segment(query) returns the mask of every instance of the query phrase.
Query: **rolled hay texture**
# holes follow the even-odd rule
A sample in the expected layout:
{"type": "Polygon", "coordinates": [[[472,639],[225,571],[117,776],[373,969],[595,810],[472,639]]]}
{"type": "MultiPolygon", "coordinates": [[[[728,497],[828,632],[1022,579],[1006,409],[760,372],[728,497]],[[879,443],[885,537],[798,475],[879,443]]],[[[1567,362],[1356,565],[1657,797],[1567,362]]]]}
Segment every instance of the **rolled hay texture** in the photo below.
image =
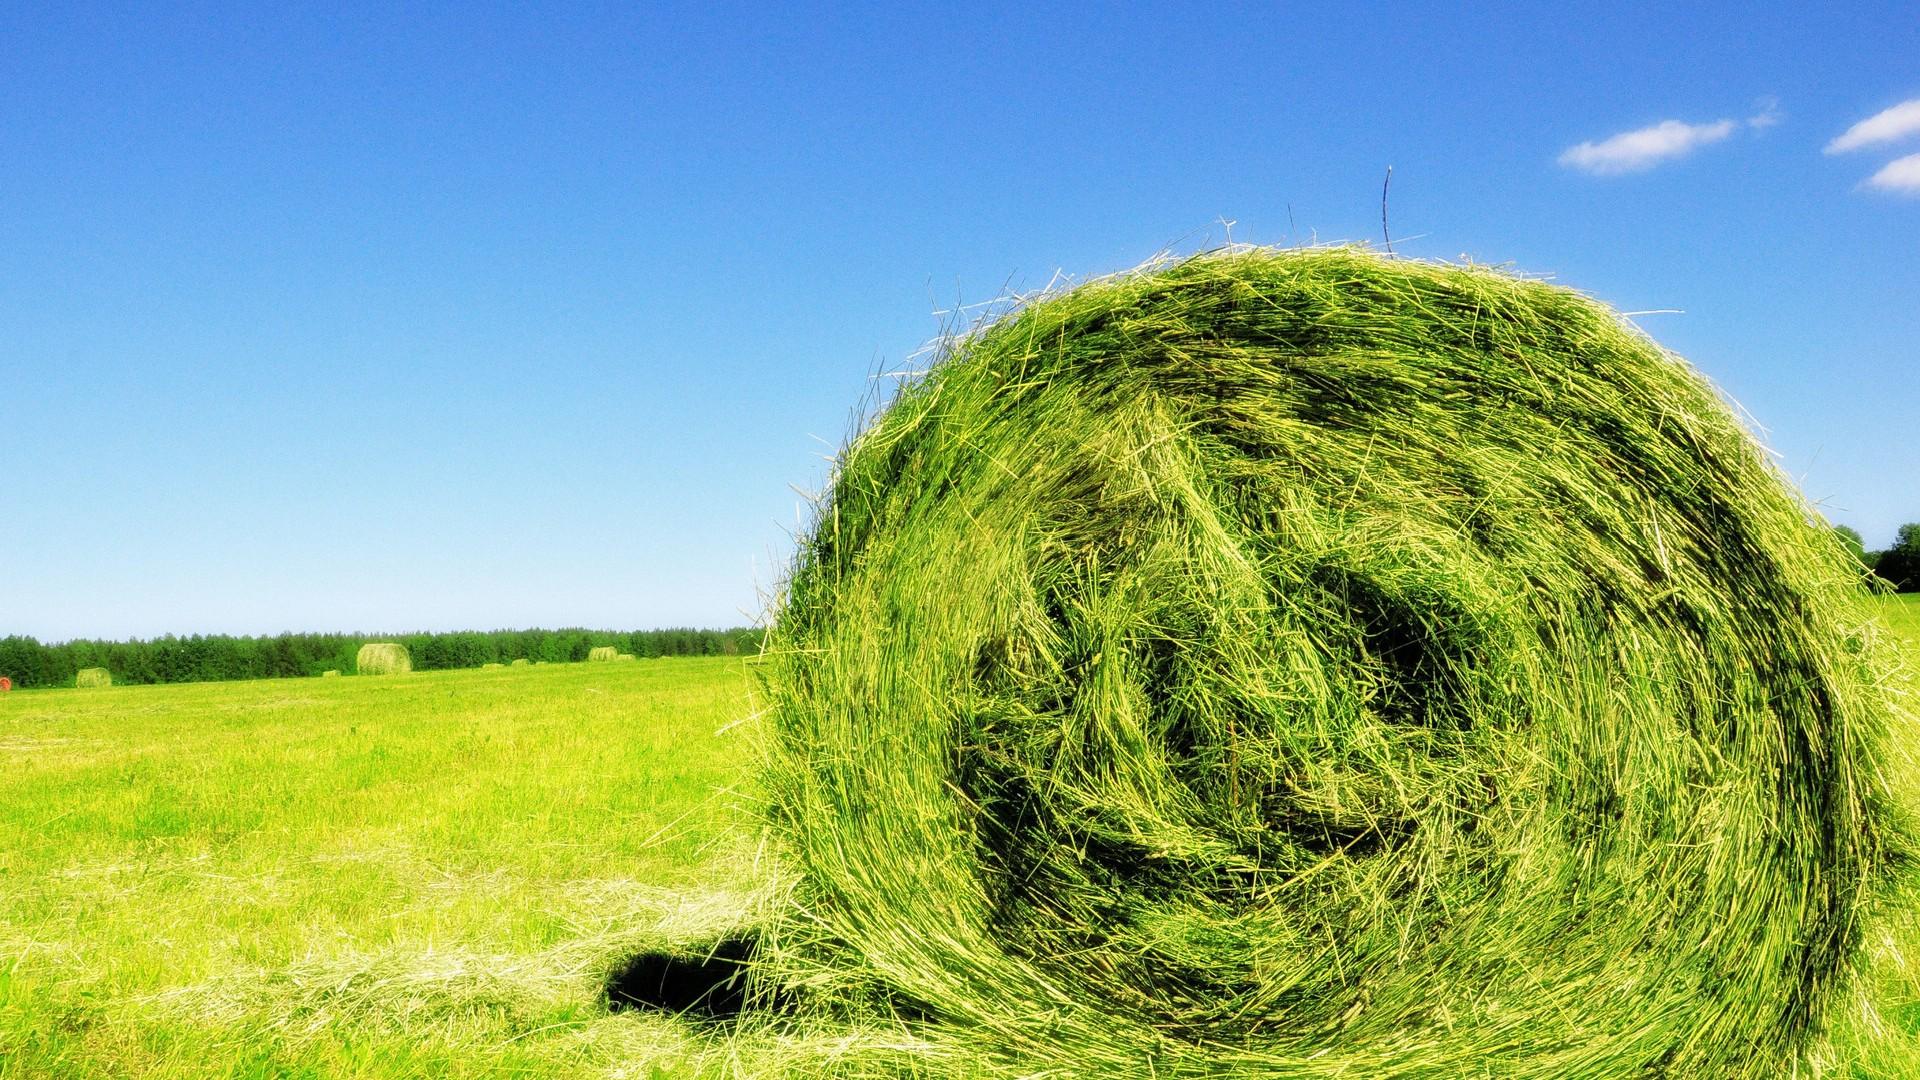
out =
{"type": "Polygon", "coordinates": [[[617,647],[609,646],[591,647],[587,659],[590,661],[597,662],[612,661],[616,659],[618,655],[617,647]]]}
{"type": "Polygon", "coordinates": [[[112,678],[108,669],[101,667],[90,667],[77,670],[75,681],[76,688],[95,688],[110,687],[112,683],[112,678]]]}
{"type": "Polygon", "coordinates": [[[1593,301],[1563,288],[1488,271],[1382,259],[1357,250],[1235,249],[1104,280],[1039,300],[957,341],[848,446],[782,595],[763,655],[768,818],[794,872],[793,902],[762,941],[756,977],[842,1009],[909,1019],[915,1066],[975,1075],[1356,1077],[1775,1077],[1823,1052],[1822,1024],[1846,998],[1872,900],[1906,841],[1877,765],[1891,709],[1854,568],[1703,378],[1593,301]]]}
{"type": "Polygon", "coordinates": [[[404,645],[397,643],[366,643],[361,646],[356,655],[356,673],[363,675],[401,674],[410,673],[412,669],[410,654],[404,645]]]}
{"type": "Polygon", "coordinates": [[[636,655],[629,653],[617,653],[613,660],[620,661],[632,661],[636,659],[636,655]]]}

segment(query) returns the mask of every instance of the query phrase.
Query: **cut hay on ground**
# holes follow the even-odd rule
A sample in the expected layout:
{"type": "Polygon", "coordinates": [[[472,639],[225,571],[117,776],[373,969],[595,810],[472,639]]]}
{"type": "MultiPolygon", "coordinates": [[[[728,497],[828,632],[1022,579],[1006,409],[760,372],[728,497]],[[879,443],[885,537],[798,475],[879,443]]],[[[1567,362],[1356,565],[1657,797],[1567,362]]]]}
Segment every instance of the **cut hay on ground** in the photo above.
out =
{"type": "Polygon", "coordinates": [[[1875,890],[1902,840],[1877,763],[1889,712],[1850,561],[1701,378],[1584,296],[1536,281],[1341,251],[1236,250],[1099,282],[1045,299],[957,343],[849,447],[784,593],[763,660],[771,824],[798,879],[790,914],[770,927],[755,965],[762,985],[803,984],[816,1008],[904,1022],[902,1073],[1018,1077],[1777,1077],[1806,1072],[1828,1018],[1860,1005],[1850,984],[1875,890]]]}
{"type": "Polygon", "coordinates": [[[405,646],[397,643],[368,643],[361,646],[356,656],[356,672],[361,675],[405,674],[412,671],[411,657],[405,646]]]}
{"type": "Polygon", "coordinates": [[[108,687],[112,685],[112,678],[108,669],[101,667],[91,667],[78,670],[75,679],[75,687],[80,688],[97,688],[108,687]]]}
{"type": "Polygon", "coordinates": [[[591,647],[587,659],[590,661],[599,662],[612,661],[616,659],[618,654],[617,649],[612,646],[591,647]]]}

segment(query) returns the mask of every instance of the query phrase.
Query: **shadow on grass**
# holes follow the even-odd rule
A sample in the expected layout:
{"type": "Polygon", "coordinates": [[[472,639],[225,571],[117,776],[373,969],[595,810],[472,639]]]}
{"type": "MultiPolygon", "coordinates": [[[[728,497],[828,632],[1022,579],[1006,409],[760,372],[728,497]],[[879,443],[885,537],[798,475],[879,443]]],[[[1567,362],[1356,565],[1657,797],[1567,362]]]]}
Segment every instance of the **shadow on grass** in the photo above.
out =
{"type": "Polygon", "coordinates": [[[749,966],[756,942],[752,937],[739,936],[720,939],[704,952],[692,955],[662,951],[640,953],[613,970],[606,983],[604,994],[609,1011],[659,1011],[697,1020],[727,1020],[738,1016],[748,1003],[749,966]]]}

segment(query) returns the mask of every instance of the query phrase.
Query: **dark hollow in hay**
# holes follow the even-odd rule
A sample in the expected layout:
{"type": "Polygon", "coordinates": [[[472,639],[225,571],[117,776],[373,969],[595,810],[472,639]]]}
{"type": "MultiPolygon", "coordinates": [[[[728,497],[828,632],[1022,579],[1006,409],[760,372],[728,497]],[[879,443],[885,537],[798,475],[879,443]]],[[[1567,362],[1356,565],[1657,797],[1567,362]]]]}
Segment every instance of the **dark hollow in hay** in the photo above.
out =
{"type": "Polygon", "coordinates": [[[723,938],[706,951],[690,955],[683,952],[651,951],[638,954],[614,970],[605,984],[604,996],[609,1011],[652,1010],[701,1019],[727,1019],[738,1015],[748,1002],[748,965],[754,953],[755,940],[747,936],[723,938]]]}

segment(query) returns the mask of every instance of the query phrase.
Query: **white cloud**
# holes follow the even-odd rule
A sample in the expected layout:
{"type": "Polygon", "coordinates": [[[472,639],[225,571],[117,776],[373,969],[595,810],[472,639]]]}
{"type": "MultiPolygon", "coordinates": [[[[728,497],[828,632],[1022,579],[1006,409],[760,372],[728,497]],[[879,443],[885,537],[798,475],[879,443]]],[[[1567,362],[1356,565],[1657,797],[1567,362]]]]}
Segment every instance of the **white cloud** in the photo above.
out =
{"type": "Polygon", "coordinates": [[[1723,119],[1712,123],[1690,124],[1676,120],[1667,120],[1651,126],[1614,135],[1599,142],[1583,142],[1567,149],[1558,158],[1559,164],[1595,174],[1610,175],[1642,171],[1666,161],[1684,156],[1698,147],[1725,139],[1736,129],[1735,120],[1723,119]]]}
{"type": "Polygon", "coordinates": [[[1897,159],[1887,164],[1866,181],[1866,185],[1876,189],[1920,196],[1920,153],[1914,153],[1897,159]]]}
{"type": "Polygon", "coordinates": [[[1825,154],[1835,154],[1879,143],[1892,141],[1920,131],[1920,97],[1895,105],[1853,125],[1825,146],[1825,154]]]}
{"type": "Polygon", "coordinates": [[[1746,125],[1753,130],[1763,130],[1779,123],[1783,116],[1778,107],[1778,98],[1768,97],[1759,100],[1756,104],[1760,111],[1746,120],[1746,125]]]}

